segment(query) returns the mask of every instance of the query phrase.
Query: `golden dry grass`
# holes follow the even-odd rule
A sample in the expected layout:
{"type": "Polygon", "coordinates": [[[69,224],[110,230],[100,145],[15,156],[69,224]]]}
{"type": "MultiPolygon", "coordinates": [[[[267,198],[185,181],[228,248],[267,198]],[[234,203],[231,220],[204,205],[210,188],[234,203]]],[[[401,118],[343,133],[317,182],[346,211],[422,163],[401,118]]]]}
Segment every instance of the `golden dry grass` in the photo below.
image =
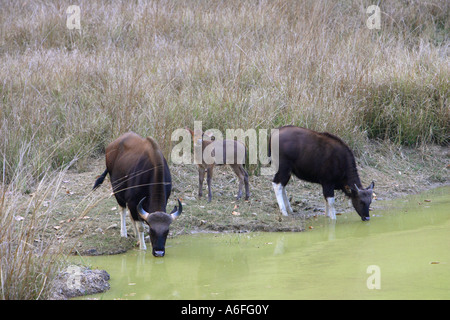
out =
{"type": "Polygon", "coordinates": [[[30,143],[28,163],[43,170],[45,165],[56,167],[70,161],[77,155],[82,159],[101,153],[106,143],[128,130],[156,137],[168,157],[173,144],[169,138],[174,129],[193,125],[193,120],[202,120],[205,128],[244,128],[267,129],[286,124],[293,124],[338,134],[358,152],[362,152],[368,138],[387,139],[403,144],[413,145],[432,142],[448,145],[449,137],[448,79],[449,75],[448,50],[448,1],[424,2],[418,1],[381,3],[381,30],[366,28],[368,2],[352,1],[337,2],[323,1],[132,1],[128,2],[80,1],[81,30],[67,30],[65,9],[72,3],[65,1],[2,2],[0,13],[1,21],[0,47],[1,137],[0,148],[8,177],[12,173],[23,148],[30,143]]]}

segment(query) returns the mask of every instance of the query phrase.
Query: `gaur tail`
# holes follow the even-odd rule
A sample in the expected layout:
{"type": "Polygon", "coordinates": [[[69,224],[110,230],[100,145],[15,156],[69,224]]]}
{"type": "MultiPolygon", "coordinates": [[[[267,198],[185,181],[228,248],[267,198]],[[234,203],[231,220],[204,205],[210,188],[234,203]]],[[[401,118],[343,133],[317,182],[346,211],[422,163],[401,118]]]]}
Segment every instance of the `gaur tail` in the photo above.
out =
{"type": "Polygon", "coordinates": [[[105,178],[108,173],[108,172],[107,168],[102,174],[95,182],[94,187],[93,185],[93,190],[97,189],[103,182],[105,178]]]}

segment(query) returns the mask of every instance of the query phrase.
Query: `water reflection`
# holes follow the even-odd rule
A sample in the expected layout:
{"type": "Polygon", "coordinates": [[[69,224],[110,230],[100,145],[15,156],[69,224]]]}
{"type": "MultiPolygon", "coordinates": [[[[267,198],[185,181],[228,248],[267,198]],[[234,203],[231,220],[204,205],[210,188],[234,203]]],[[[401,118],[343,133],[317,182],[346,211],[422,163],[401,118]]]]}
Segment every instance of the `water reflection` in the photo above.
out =
{"type": "Polygon", "coordinates": [[[87,258],[92,267],[107,270],[111,276],[111,290],[95,297],[106,299],[326,299],[448,299],[450,295],[450,217],[448,213],[450,187],[435,193],[422,195],[395,202],[390,210],[371,212],[377,214],[368,222],[363,222],[352,212],[339,216],[336,222],[323,217],[312,221],[314,228],[302,233],[199,234],[177,237],[167,242],[170,249],[164,258],[156,258],[147,252],[133,250],[123,255],[87,258]],[[381,290],[370,290],[367,286],[368,266],[377,266],[381,272],[381,290]],[[424,203],[423,198],[429,198],[431,202],[424,203]]]}

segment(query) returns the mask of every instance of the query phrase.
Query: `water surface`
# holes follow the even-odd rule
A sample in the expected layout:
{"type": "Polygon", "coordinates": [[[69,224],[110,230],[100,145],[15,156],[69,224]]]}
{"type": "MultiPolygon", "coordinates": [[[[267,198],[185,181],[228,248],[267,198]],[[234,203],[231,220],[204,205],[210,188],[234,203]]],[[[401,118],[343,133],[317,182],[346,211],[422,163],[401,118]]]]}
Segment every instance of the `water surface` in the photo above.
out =
{"type": "Polygon", "coordinates": [[[307,232],[296,233],[194,234],[168,239],[165,258],[154,258],[151,253],[134,250],[122,255],[82,258],[93,267],[107,270],[111,276],[111,289],[107,292],[89,297],[104,299],[450,299],[450,186],[421,194],[390,202],[388,209],[371,211],[371,222],[362,222],[355,211],[339,215],[335,224],[323,216],[307,221],[307,232]]]}

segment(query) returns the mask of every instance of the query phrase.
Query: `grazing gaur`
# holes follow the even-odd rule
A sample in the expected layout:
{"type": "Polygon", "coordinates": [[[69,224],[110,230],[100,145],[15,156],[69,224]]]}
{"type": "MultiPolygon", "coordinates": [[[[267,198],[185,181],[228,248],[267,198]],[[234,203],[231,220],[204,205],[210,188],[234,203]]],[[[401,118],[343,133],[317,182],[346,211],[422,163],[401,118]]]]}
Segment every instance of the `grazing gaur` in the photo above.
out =
{"type": "Polygon", "coordinates": [[[228,164],[233,170],[239,180],[239,188],[237,196],[238,201],[242,196],[242,189],[245,184],[245,200],[248,200],[250,194],[249,189],[248,174],[243,165],[245,162],[246,150],[245,145],[238,141],[234,140],[204,140],[203,138],[205,134],[200,130],[195,130],[193,131],[188,128],[185,128],[191,133],[194,144],[194,148],[201,148],[202,162],[197,164],[198,166],[199,178],[199,185],[198,196],[202,197],[203,182],[206,170],[207,175],[208,195],[208,202],[210,202],[212,198],[211,184],[213,173],[213,169],[215,165],[221,165],[228,164]],[[232,152],[227,153],[227,150],[234,150],[232,152]]]}
{"type": "Polygon", "coordinates": [[[351,150],[340,138],[328,133],[320,133],[307,129],[294,126],[284,126],[272,134],[271,139],[278,139],[278,155],[271,154],[271,160],[278,164],[278,170],[273,179],[273,186],[281,213],[286,216],[293,212],[287,197],[285,188],[290,178],[292,173],[300,179],[310,182],[321,184],[326,202],[326,215],[336,220],[336,214],[334,206],[334,190],[341,190],[350,198],[355,209],[363,221],[369,220],[369,206],[371,205],[374,182],[364,189],[361,184],[357,170],[354,156],[351,150]]]}
{"type": "Polygon", "coordinates": [[[157,257],[165,256],[165,244],[170,224],[182,213],[182,205],[178,199],[179,208],[175,207],[171,214],[166,213],[166,206],[172,188],[170,171],[166,161],[158,145],[151,137],[143,138],[133,132],[127,132],[108,145],[106,149],[106,169],[100,177],[95,182],[93,189],[95,189],[102,183],[109,172],[111,182],[115,197],[121,209],[121,237],[127,237],[126,222],[126,207],[129,210],[133,227],[141,249],[146,251],[143,220],[149,225],[152,254],[157,257]]]}

